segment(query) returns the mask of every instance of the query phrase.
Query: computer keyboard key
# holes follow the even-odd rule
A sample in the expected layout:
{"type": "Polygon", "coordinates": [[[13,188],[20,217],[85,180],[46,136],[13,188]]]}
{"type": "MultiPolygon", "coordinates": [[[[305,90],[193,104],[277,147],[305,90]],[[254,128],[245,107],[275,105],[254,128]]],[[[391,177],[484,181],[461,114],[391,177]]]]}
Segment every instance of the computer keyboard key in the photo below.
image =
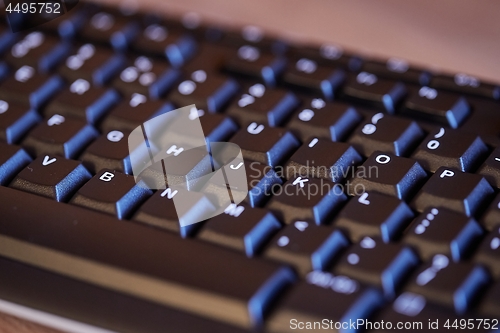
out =
{"type": "Polygon", "coordinates": [[[392,243],[386,244],[378,237],[365,237],[358,243],[349,248],[335,265],[332,272],[336,274],[349,276],[369,285],[373,285],[384,291],[385,296],[390,299],[395,297],[398,290],[404,280],[411,271],[419,262],[418,256],[409,248],[400,244],[392,243]]]}
{"type": "Polygon", "coordinates": [[[288,119],[290,115],[300,102],[296,95],[281,89],[270,89],[258,83],[251,86],[246,93],[242,94],[240,98],[228,107],[227,114],[236,120],[239,125],[245,127],[254,122],[266,124],[272,127],[280,126],[288,119]]]}
{"type": "Polygon", "coordinates": [[[122,130],[131,131],[140,126],[146,121],[174,109],[174,107],[171,103],[163,101],[150,99],[145,95],[134,93],[130,98],[123,100],[112,108],[110,112],[103,119],[99,126],[102,131],[107,132],[114,130],[122,130]]]}
{"type": "Polygon", "coordinates": [[[316,61],[305,58],[300,58],[296,62],[288,64],[288,68],[283,75],[283,81],[287,84],[296,88],[305,90],[321,94],[328,100],[333,100],[335,95],[341,84],[345,81],[346,75],[343,70],[319,66],[316,61]]]}
{"type": "Polygon", "coordinates": [[[476,173],[481,175],[486,178],[493,187],[500,188],[500,147],[495,149],[479,168],[476,173]]]}
{"type": "Polygon", "coordinates": [[[333,141],[343,141],[359,123],[363,117],[358,113],[354,107],[340,102],[326,102],[320,98],[313,98],[307,100],[304,108],[295,112],[287,126],[290,130],[300,138],[304,142],[316,138],[328,138],[333,141]]]}
{"type": "Polygon", "coordinates": [[[285,55],[289,48],[289,45],[284,41],[270,37],[265,34],[264,30],[257,26],[251,25],[243,26],[240,31],[219,31],[222,33],[221,40],[221,44],[226,44],[234,48],[235,47],[239,48],[246,45],[256,47],[265,52],[271,53],[275,55],[285,55]]]}
{"type": "Polygon", "coordinates": [[[113,215],[120,219],[128,218],[131,214],[146,198],[152,194],[152,191],[136,184],[133,176],[127,175],[111,169],[102,169],[79,189],[71,199],[69,203],[96,210],[113,215]]]}
{"type": "Polygon", "coordinates": [[[114,79],[110,84],[126,96],[131,96],[136,93],[148,96],[153,99],[159,99],[165,95],[167,91],[173,88],[175,84],[180,78],[180,72],[176,70],[170,69],[167,65],[162,62],[148,58],[144,56],[139,56],[132,61],[129,66],[122,70],[114,79]]]}
{"type": "Polygon", "coordinates": [[[408,62],[402,59],[394,58],[390,58],[386,61],[377,61],[373,60],[364,62],[362,68],[364,72],[373,73],[381,77],[396,80],[422,85],[428,85],[432,77],[431,73],[423,69],[411,66],[408,62]]]}
{"type": "Polygon", "coordinates": [[[186,225],[181,225],[180,221],[185,221],[210,212],[215,212],[216,208],[211,201],[203,193],[188,191],[181,188],[172,189],[168,187],[162,190],[159,190],[137,209],[131,220],[173,232],[179,234],[184,238],[192,235],[200,226],[198,223],[186,225]],[[174,196],[185,204],[175,206],[173,200],[174,196]]]}
{"type": "Polygon", "coordinates": [[[483,240],[477,250],[474,259],[475,262],[483,264],[484,266],[488,268],[490,272],[496,279],[500,279],[500,225],[497,219],[497,223],[495,225],[483,240]]]}
{"type": "Polygon", "coordinates": [[[301,276],[306,276],[310,271],[315,270],[321,271],[327,269],[331,263],[349,243],[342,233],[330,227],[322,226],[317,226],[304,221],[298,220],[286,226],[272,238],[263,254],[266,258],[290,264],[297,269],[301,276]]]}
{"type": "MultiPolygon", "coordinates": [[[[37,252],[47,260],[34,260],[30,264],[82,281],[89,282],[83,273],[89,261],[109,273],[94,276],[92,284],[121,293],[126,291],[118,285],[139,283],[141,287],[128,294],[148,302],[154,302],[186,312],[249,329],[260,326],[272,303],[295,278],[293,271],[287,267],[259,259],[249,259],[235,251],[204,242],[181,238],[177,235],[126,221],[121,221],[110,215],[73,205],[63,204],[10,188],[0,187],[0,196],[5,199],[0,207],[0,215],[7,220],[0,225],[1,237],[14,241],[29,252],[27,246],[33,250],[32,244],[54,251],[37,252]],[[62,257],[72,260],[72,270],[56,259],[62,257]],[[25,209],[13,209],[23,202],[25,209]],[[96,244],[88,239],[105,240],[96,244]],[[152,264],[151,258],[156,258],[154,262],[165,264],[152,264]],[[170,291],[175,284],[175,295],[170,291]],[[154,290],[153,294],[144,291],[154,290]],[[41,215],[45,219],[40,223],[41,215]]],[[[1,253],[9,255],[6,243],[0,242],[1,253]]],[[[14,251],[19,255],[26,251],[14,251]]]]}
{"type": "Polygon", "coordinates": [[[451,258],[453,261],[457,262],[466,258],[471,254],[470,250],[475,246],[480,238],[483,234],[483,229],[474,219],[458,213],[442,208],[428,208],[414,220],[407,230],[404,239],[405,243],[415,248],[423,260],[428,260],[437,254],[444,254],[451,258]]]}
{"type": "Polygon", "coordinates": [[[273,190],[273,196],[266,207],[274,212],[285,224],[290,224],[294,221],[299,220],[303,220],[313,224],[319,225],[328,223],[332,217],[346,201],[347,197],[342,191],[342,186],[327,180],[297,176],[288,180],[281,188],[273,190]]]}
{"type": "Polygon", "coordinates": [[[20,147],[0,142],[0,185],[7,186],[10,181],[28,164],[32,161],[31,157],[20,147]]]}
{"type": "Polygon", "coordinates": [[[286,58],[263,52],[257,47],[249,45],[242,45],[237,51],[233,52],[225,65],[225,69],[230,72],[249,77],[261,80],[268,86],[275,86],[278,79],[285,69],[287,64],[286,58]]]}
{"type": "Polygon", "coordinates": [[[346,330],[342,329],[338,332],[356,332],[349,328],[350,323],[355,323],[368,318],[383,304],[383,297],[379,291],[362,285],[356,280],[340,275],[335,275],[318,271],[313,271],[308,274],[305,281],[301,281],[291,288],[276,305],[274,312],[269,316],[266,327],[268,332],[277,333],[284,333],[300,327],[306,327],[305,323],[326,322],[328,329],[335,330],[335,324],[344,325],[346,330]]]}
{"type": "Polygon", "coordinates": [[[132,174],[132,169],[129,154],[128,140],[129,132],[125,131],[113,130],[106,133],[104,133],[88,146],[79,158],[87,169],[94,174],[105,168],[118,171],[127,174],[132,174]]]}
{"type": "Polygon", "coordinates": [[[46,154],[59,155],[68,158],[75,158],[91,141],[97,137],[98,133],[95,129],[84,121],[68,117],[65,117],[55,113],[54,115],[35,126],[23,140],[21,145],[33,156],[38,156],[42,154],[46,154]]]}
{"type": "Polygon", "coordinates": [[[142,33],[138,34],[135,39],[131,42],[131,48],[139,52],[158,57],[167,57],[171,65],[175,67],[179,67],[183,65],[194,56],[197,50],[197,42],[190,36],[174,29],[169,29],[161,24],[153,23],[144,28],[142,33]]]}
{"type": "Polygon", "coordinates": [[[36,68],[42,72],[47,73],[56,67],[67,55],[70,49],[69,45],[59,44],[57,39],[40,31],[35,31],[26,35],[11,47],[10,52],[8,52],[4,58],[7,63],[8,63],[16,69],[26,65],[36,68]]]}
{"type": "Polygon", "coordinates": [[[82,79],[77,79],[53,98],[44,111],[44,115],[47,117],[57,114],[81,119],[91,124],[95,124],[100,121],[105,114],[115,105],[120,101],[120,96],[116,90],[93,86],[89,81],[82,79]]]}
{"type": "Polygon", "coordinates": [[[498,113],[498,102],[482,98],[477,98],[467,97],[474,111],[466,120],[462,125],[460,129],[473,133],[477,133],[484,142],[493,147],[497,147],[500,146],[500,113],[498,113]]]}
{"type": "Polygon", "coordinates": [[[418,211],[422,213],[425,209],[440,206],[470,216],[475,216],[494,193],[493,189],[485,179],[479,175],[465,173],[453,168],[441,167],[434,174],[414,197],[411,206],[418,211]]]}
{"type": "Polygon", "coordinates": [[[482,216],[481,220],[482,224],[487,230],[491,231],[496,225],[500,220],[500,194],[498,194],[495,199],[491,203],[482,216]]]}
{"type": "Polygon", "coordinates": [[[231,138],[230,142],[237,144],[241,148],[244,158],[252,160],[275,167],[281,163],[295,151],[299,146],[299,141],[289,132],[282,128],[273,128],[266,125],[253,122],[245,128],[241,129],[231,138]]]}
{"type": "Polygon", "coordinates": [[[46,104],[63,86],[63,80],[58,76],[48,76],[43,74],[37,73],[33,67],[25,65],[16,70],[15,72],[0,84],[0,99],[7,101],[14,101],[25,105],[37,110],[46,104]]]}
{"type": "Polygon", "coordinates": [[[333,223],[334,226],[344,231],[353,242],[358,242],[367,236],[378,236],[386,243],[397,239],[410,222],[414,215],[412,211],[406,203],[394,197],[381,194],[374,192],[363,192],[358,196],[352,197],[346,205],[337,216],[333,223]]]}
{"type": "MultiPolygon", "coordinates": [[[[13,188],[36,194],[62,202],[68,201],[75,192],[86,182],[91,178],[90,174],[79,162],[54,155],[41,155],[33,161],[22,170],[12,181],[9,186],[13,188]]],[[[41,212],[35,211],[39,214],[41,212]]]]}
{"type": "Polygon", "coordinates": [[[485,158],[488,152],[488,148],[482,140],[475,134],[459,130],[440,128],[430,133],[414,152],[411,158],[415,159],[427,170],[434,173],[441,166],[453,167],[465,172],[469,172],[475,170],[479,163],[485,158]]]}
{"type": "Polygon", "coordinates": [[[411,93],[404,106],[403,114],[419,117],[423,119],[435,122],[454,128],[458,128],[471,113],[471,109],[469,104],[465,98],[455,94],[447,92],[438,91],[435,89],[427,86],[423,86],[411,93]]]}
{"type": "Polygon", "coordinates": [[[412,196],[423,184],[427,178],[427,174],[417,161],[409,158],[400,157],[390,153],[384,153],[376,151],[357,169],[347,188],[349,195],[355,195],[357,186],[364,188],[367,191],[374,191],[397,197],[400,199],[405,200],[412,196]]]}
{"type": "Polygon", "coordinates": [[[11,144],[15,143],[25,135],[35,124],[41,120],[40,116],[38,114],[34,109],[30,109],[25,105],[14,102],[8,102],[4,100],[0,100],[0,140],[11,144]]]}
{"type": "Polygon", "coordinates": [[[319,64],[324,66],[335,67],[339,66],[339,67],[347,69],[354,72],[359,71],[363,63],[363,59],[348,53],[343,50],[343,48],[335,44],[324,44],[319,47],[315,46],[303,45],[299,47],[292,47],[290,52],[293,58],[307,58],[315,60],[319,64]]]}
{"type": "Polygon", "coordinates": [[[496,99],[500,99],[500,87],[496,84],[487,82],[483,82],[479,79],[473,76],[462,73],[458,73],[453,76],[445,75],[438,75],[433,78],[430,85],[435,88],[448,90],[466,94],[474,95],[496,99]]]}
{"type": "Polygon", "coordinates": [[[232,119],[221,114],[216,114],[206,113],[202,110],[194,110],[190,112],[193,114],[192,118],[198,117],[200,119],[200,123],[204,133],[207,144],[210,144],[210,142],[219,142],[226,141],[238,130],[238,126],[232,119]]]}
{"type": "Polygon", "coordinates": [[[346,84],[343,88],[343,94],[345,98],[372,107],[381,109],[393,114],[396,110],[403,98],[407,95],[408,91],[403,83],[379,78],[374,74],[363,71],[356,74],[350,74],[346,84]]]}
{"type": "Polygon", "coordinates": [[[483,267],[470,262],[464,262],[454,263],[446,256],[442,254],[438,254],[428,261],[413,274],[405,290],[414,293],[422,295],[428,300],[445,306],[454,308],[457,314],[462,315],[468,310],[473,302],[490,281],[490,277],[487,271],[483,267]]]}
{"type": "Polygon", "coordinates": [[[424,133],[420,127],[412,120],[386,115],[382,113],[377,113],[370,119],[360,124],[349,139],[348,142],[352,144],[356,150],[365,156],[369,156],[376,151],[380,151],[394,154],[397,156],[408,156],[412,150],[424,137],[424,133]]]}
{"type": "MultiPolygon", "coordinates": [[[[487,291],[481,301],[479,307],[478,305],[477,313],[491,318],[495,318],[498,320],[498,315],[500,312],[500,281],[495,282],[487,291]]],[[[495,321],[496,325],[494,326],[498,327],[498,322],[499,321],[495,321]]]]}
{"type": "Polygon", "coordinates": [[[332,142],[328,139],[320,138],[314,138],[309,142],[305,142],[288,160],[286,167],[286,178],[289,179],[299,176],[327,179],[334,182],[339,182],[348,177],[354,173],[354,168],[362,162],[362,158],[356,150],[346,143],[338,142],[332,142]]]}
{"type": "Polygon", "coordinates": [[[68,81],[73,82],[78,79],[82,79],[100,86],[105,85],[126,66],[126,58],[122,55],[116,54],[104,47],[88,43],[80,46],[74,49],[73,54],[69,56],[59,68],[58,73],[68,81]]]}
{"type": "Polygon", "coordinates": [[[235,95],[239,89],[239,85],[234,80],[217,74],[209,73],[203,70],[196,70],[190,74],[189,79],[183,81],[168,95],[168,99],[173,102],[176,106],[181,107],[193,104],[199,109],[213,113],[221,111],[235,95]]]}
{"type": "Polygon", "coordinates": [[[90,16],[79,32],[79,37],[92,42],[110,45],[117,50],[125,51],[128,45],[138,32],[139,28],[138,23],[118,13],[100,11],[90,16]]]}
{"type": "MultiPolygon", "coordinates": [[[[462,316],[458,316],[452,308],[438,304],[420,294],[406,291],[402,293],[395,299],[393,303],[388,305],[375,316],[371,321],[371,325],[365,325],[368,333],[386,333],[396,329],[394,327],[390,330],[386,330],[376,329],[376,323],[401,323],[400,327],[404,327],[410,331],[417,331],[429,333],[441,330],[444,331],[461,331],[459,324],[456,330],[452,327],[454,323],[466,323],[462,327],[466,328],[467,320],[462,316]],[[448,323],[449,329],[445,327],[448,323]]],[[[488,332],[488,330],[483,330],[479,328],[480,325],[475,326],[475,331],[480,332],[488,332]]],[[[479,324],[479,321],[474,322],[479,324]]]]}
{"type": "Polygon", "coordinates": [[[205,223],[202,229],[197,236],[200,239],[231,248],[244,253],[249,257],[255,256],[260,250],[265,243],[275,232],[281,228],[281,224],[272,213],[264,209],[257,208],[253,208],[243,205],[238,205],[230,204],[222,214],[214,217],[205,223]]]}

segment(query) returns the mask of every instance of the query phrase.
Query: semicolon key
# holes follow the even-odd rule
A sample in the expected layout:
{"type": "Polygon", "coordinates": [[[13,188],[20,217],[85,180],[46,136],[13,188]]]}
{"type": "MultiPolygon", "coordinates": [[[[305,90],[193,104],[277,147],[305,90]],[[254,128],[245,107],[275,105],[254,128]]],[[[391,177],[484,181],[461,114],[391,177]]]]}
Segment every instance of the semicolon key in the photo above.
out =
{"type": "Polygon", "coordinates": [[[13,188],[47,197],[55,200],[64,202],[68,201],[75,192],[87,181],[91,178],[90,174],[80,162],[63,158],[55,155],[41,155],[23,169],[12,181],[9,186],[13,188]]]}

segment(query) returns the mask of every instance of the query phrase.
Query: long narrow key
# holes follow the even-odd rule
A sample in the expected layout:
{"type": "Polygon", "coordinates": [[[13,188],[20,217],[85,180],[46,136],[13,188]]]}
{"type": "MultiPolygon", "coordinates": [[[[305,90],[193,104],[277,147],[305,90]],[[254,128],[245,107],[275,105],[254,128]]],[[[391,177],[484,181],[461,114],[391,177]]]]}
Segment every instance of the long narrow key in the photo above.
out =
{"type": "Polygon", "coordinates": [[[198,216],[198,214],[202,214],[210,212],[214,212],[216,208],[210,199],[201,193],[197,192],[190,192],[180,188],[173,190],[170,187],[163,190],[159,190],[144,203],[137,211],[131,219],[134,221],[180,234],[184,238],[193,234],[201,224],[180,225],[180,221],[188,216],[198,216]],[[173,200],[174,196],[177,200],[181,200],[184,204],[176,207],[173,200]]]}
{"type": "Polygon", "coordinates": [[[298,140],[289,132],[281,128],[271,128],[266,125],[253,122],[246,129],[242,129],[233,136],[230,141],[240,146],[244,159],[249,159],[273,166],[279,165],[283,161],[299,146],[298,140]]]}
{"type": "Polygon", "coordinates": [[[278,192],[275,192],[267,207],[275,212],[278,217],[287,224],[291,223],[295,220],[302,220],[319,225],[327,223],[336,211],[338,211],[347,199],[347,196],[342,192],[342,188],[337,184],[323,179],[307,178],[299,176],[289,179],[278,192]]]}
{"type": "Polygon", "coordinates": [[[202,230],[198,233],[198,238],[235,249],[246,254],[249,258],[256,255],[271,235],[281,228],[281,224],[272,213],[266,210],[257,208],[251,208],[247,206],[237,206],[233,204],[228,207],[223,214],[213,217],[204,225],[202,230]]]}
{"type": "Polygon", "coordinates": [[[440,129],[430,133],[415,151],[411,157],[415,159],[427,170],[435,173],[437,169],[442,166],[457,168],[465,172],[473,171],[481,160],[483,160],[488,151],[487,147],[481,139],[476,134],[465,132],[458,130],[440,128],[440,129]]]}
{"type": "Polygon", "coordinates": [[[38,156],[42,154],[54,154],[70,158],[76,157],[98,134],[96,130],[85,122],[77,119],[69,118],[56,114],[43,122],[39,123],[27,136],[23,141],[22,144],[28,152],[34,156],[38,156]]]}
{"type": "Polygon", "coordinates": [[[484,178],[478,175],[468,174],[452,168],[440,167],[435,173],[427,182],[414,198],[412,202],[412,207],[418,211],[421,212],[430,207],[435,207],[437,203],[441,206],[464,214],[468,216],[473,216],[480,210],[487,200],[493,193],[493,189],[484,178]]]}
{"type": "Polygon", "coordinates": [[[422,129],[413,121],[406,119],[385,115],[381,113],[377,113],[370,119],[366,122],[362,123],[358,127],[348,141],[361,153],[367,157],[377,150],[392,153],[398,156],[407,156],[411,151],[420,141],[424,135],[422,129]]]}
{"type": "Polygon", "coordinates": [[[128,140],[129,132],[123,132],[118,130],[114,130],[103,134],[87,147],[79,158],[87,169],[94,174],[105,168],[128,174],[132,174],[132,169],[129,154],[128,140]]]}
{"type": "Polygon", "coordinates": [[[345,79],[345,72],[342,70],[319,66],[316,61],[305,58],[300,58],[294,63],[289,64],[288,68],[283,77],[283,81],[288,84],[297,88],[311,91],[322,94],[327,100],[333,100],[338,89],[345,79]]]}
{"type": "Polygon", "coordinates": [[[263,255],[267,258],[288,263],[294,266],[303,277],[312,270],[323,270],[327,269],[335,257],[348,245],[348,241],[342,233],[330,227],[310,225],[307,221],[297,221],[287,226],[273,237],[263,255]]]}
{"type": "Polygon", "coordinates": [[[147,96],[135,92],[129,99],[123,100],[114,107],[105,117],[100,124],[100,130],[107,132],[114,130],[121,130],[132,131],[137,127],[142,125],[146,121],[174,109],[174,106],[170,103],[162,101],[149,99],[147,96]]]}
{"type": "Polygon", "coordinates": [[[69,45],[62,44],[58,45],[57,39],[38,31],[34,31],[26,35],[15,44],[11,48],[5,57],[5,61],[14,67],[17,68],[27,65],[38,69],[42,72],[47,73],[56,67],[68,54],[70,50],[69,45]]]}
{"type": "Polygon", "coordinates": [[[32,160],[30,156],[20,147],[0,142],[0,185],[6,186],[14,177],[18,173],[32,160]]]}
{"type": "Polygon", "coordinates": [[[380,292],[362,285],[356,280],[340,275],[334,275],[317,271],[307,274],[306,281],[300,282],[290,290],[280,302],[276,304],[276,308],[267,321],[267,328],[270,333],[281,333],[288,332],[292,329],[304,328],[306,323],[326,322],[328,329],[335,330],[335,325],[346,328],[346,332],[351,331],[348,324],[369,318],[371,314],[383,304],[383,298],[380,292]]]}
{"type": "Polygon", "coordinates": [[[65,116],[70,116],[84,120],[91,124],[95,124],[115,105],[119,102],[120,98],[119,94],[113,89],[109,89],[93,86],[89,81],[80,78],[72,82],[69,87],[63,90],[49,103],[44,111],[45,116],[48,117],[57,114],[65,116]]]}
{"type": "Polygon", "coordinates": [[[250,329],[261,325],[270,305],[295,278],[295,274],[287,267],[259,259],[248,259],[240,253],[217,246],[193,240],[184,240],[176,235],[133,223],[118,220],[112,216],[73,205],[61,204],[54,201],[10,188],[0,187],[0,197],[4,198],[0,210],[3,220],[0,226],[0,252],[2,256],[18,260],[58,274],[119,292],[128,291],[128,295],[147,301],[250,329]],[[90,281],[84,272],[90,261],[99,272],[90,281]],[[168,263],[164,265],[150,265],[153,257],[159,262],[168,263]],[[127,287],[138,282],[142,287],[132,290],[127,287]],[[99,243],[89,242],[90,236],[99,243]],[[22,210],[19,203],[25,203],[22,210]],[[68,259],[72,267],[67,266],[68,259]]]}
{"type": "Polygon", "coordinates": [[[207,74],[204,70],[197,70],[190,74],[190,79],[182,81],[169,95],[170,100],[179,107],[183,107],[188,105],[195,104],[197,108],[213,113],[221,111],[224,106],[226,106],[230,99],[235,95],[239,88],[238,84],[234,80],[211,73],[207,74]]]}
{"type": "Polygon", "coordinates": [[[257,47],[249,45],[244,45],[239,47],[237,51],[233,52],[225,65],[225,69],[231,72],[264,81],[268,86],[275,86],[278,78],[286,68],[287,62],[285,58],[273,55],[262,51],[257,47]]]}
{"type": "Polygon", "coordinates": [[[372,60],[364,62],[362,68],[364,72],[373,73],[385,78],[423,85],[428,85],[431,79],[431,74],[425,70],[411,66],[408,62],[402,59],[395,58],[391,58],[384,62],[372,60]]]}
{"type": "Polygon", "coordinates": [[[476,262],[484,264],[489,270],[492,275],[498,279],[500,276],[500,255],[500,225],[497,219],[497,222],[488,235],[484,239],[476,252],[476,256],[473,258],[476,262]]]}
{"type": "Polygon", "coordinates": [[[69,160],[53,155],[41,155],[23,169],[12,181],[9,186],[13,188],[29,192],[50,198],[59,201],[66,201],[70,199],[74,192],[88,180],[92,177],[89,172],[78,162],[73,160],[69,160]]]}
{"type": "Polygon", "coordinates": [[[15,72],[0,84],[0,99],[7,101],[15,101],[37,110],[46,104],[63,86],[63,80],[57,75],[51,77],[37,73],[33,67],[25,65],[16,70],[15,72]]]}
{"type": "Polygon", "coordinates": [[[135,93],[137,93],[148,96],[153,99],[158,99],[164,96],[174,85],[180,79],[180,71],[169,69],[169,67],[161,62],[143,56],[139,56],[127,67],[121,71],[121,73],[115,77],[111,84],[122,93],[127,96],[131,96],[135,93]]]}
{"type": "Polygon", "coordinates": [[[403,98],[407,95],[408,91],[403,83],[378,78],[375,74],[374,74],[363,71],[357,74],[351,74],[343,90],[344,96],[349,99],[373,107],[379,108],[391,113],[395,113],[396,108],[398,107],[403,98]]]}
{"type": "Polygon", "coordinates": [[[423,295],[429,300],[450,307],[454,307],[455,311],[459,314],[465,313],[480,291],[486,286],[490,279],[489,275],[483,267],[467,262],[454,263],[446,256],[441,254],[437,254],[429,261],[414,273],[406,289],[407,291],[423,295]]]}
{"type": "Polygon", "coordinates": [[[441,75],[433,77],[430,85],[435,88],[448,90],[466,94],[470,94],[487,97],[495,99],[500,99],[500,87],[496,84],[487,82],[483,82],[479,79],[473,76],[462,73],[458,73],[453,76],[441,75]]]}
{"type": "Polygon", "coordinates": [[[109,169],[104,169],[99,172],[83,186],[77,191],[75,195],[71,198],[70,203],[114,215],[120,219],[124,219],[128,217],[140,203],[153,193],[142,186],[136,184],[133,176],[128,175],[109,169]]]}
{"type": "Polygon", "coordinates": [[[359,196],[353,197],[342,210],[334,221],[333,225],[345,231],[351,240],[357,242],[367,236],[379,236],[386,243],[397,238],[410,222],[414,215],[410,208],[403,202],[394,197],[388,196],[374,192],[362,192],[359,196]]]}
{"type": "Polygon", "coordinates": [[[394,196],[400,199],[406,199],[412,196],[425,181],[427,177],[426,173],[419,163],[412,159],[396,156],[393,154],[375,151],[356,172],[354,178],[349,181],[348,192],[351,196],[355,194],[356,187],[361,187],[368,191],[374,191],[394,196]]]}
{"type": "Polygon", "coordinates": [[[41,118],[35,110],[31,109],[24,105],[14,102],[8,102],[4,100],[0,100],[0,140],[9,143],[15,143],[27,133],[41,118]]]}
{"type": "Polygon", "coordinates": [[[287,126],[295,134],[303,141],[321,137],[329,138],[333,141],[343,141],[347,136],[359,123],[363,117],[352,107],[346,104],[337,102],[336,103],[326,102],[320,98],[313,98],[306,101],[305,108],[295,112],[287,126]]]}
{"type": "Polygon", "coordinates": [[[393,298],[405,278],[412,269],[418,264],[419,260],[417,256],[411,249],[400,244],[385,244],[379,237],[365,237],[361,241],[350,248],[344,253],[342,257],[334,266],[333,273],[336,274],[346,275],[368,284],[374,285],[382,289],[388,298],[393,298]]]}
{"type": "Polygon", "coordinates": [[[303,145],[291,156],[286,165],[286,178],[290,179],[294,177],[299,176],[328,179],[334,182],[338,182],[350,177],[348,176],[354,172],[354,168],[363,160],[357,151],[348,144],[339,142],[332,142],[327,139],[319,139],[315,138],[303,145]]]}
{"type": "Polygon", "coordinates": [[[496,197],[486,210],[482,216],[481,220],[482,224],[487,230],[492,231],[493,229],[500,220],[500,195],[499,193],[496,197]]]}
{"type": "Polygon", "coordinates": [[[410,225],[404,238],[404,242],[414,247],[418,252],[422,259],[427,260],[437,254],[445,254],[457,262],[468,256],[469,252],[483,234],[482,228],[474,219],[458,213],[441,208],[428,208],[410,225]]]}
{"type": "Polygon", "coordinates": [[[457,128],[461,125],[471,112],[470,106],[464,97],[450,93],[438,91],[434,89],[423,85],[418,91],[414,91],[407,100],[405,104],[404,113],[410,115],[420,117],[424,119],[434,121],[453,128],[457,128]]]}
{"type": "Polygon", "coordinates": [[[267,89],[261,84],[253,84],[248,90],[248,92],[243,94],[240,99],[228,107],[227,114],[235,119],[241,127],[245,127],[254,122],[265,124],[274,127],[282,125],[299,103],[299,99],[292,93],[279,89],[267,89]]]}
{"type": "Polygon", "coordinates": [[[121,55],[115,55],[108,49],[88,43],[82,45],[75,49],[72,53],[59,68],[58,73],[67,80],[72,82],[81,78],[100,86],[107,84],[108,82],[126,66],[126,59],[121,55]]]}
{"type": "Polygon", "coordinates": [[[500,147],[495,149],[477,171],[477,173],[481,175],[486,178],[492,186],[497,187],[495,188],[500,188],[500,147]]]}

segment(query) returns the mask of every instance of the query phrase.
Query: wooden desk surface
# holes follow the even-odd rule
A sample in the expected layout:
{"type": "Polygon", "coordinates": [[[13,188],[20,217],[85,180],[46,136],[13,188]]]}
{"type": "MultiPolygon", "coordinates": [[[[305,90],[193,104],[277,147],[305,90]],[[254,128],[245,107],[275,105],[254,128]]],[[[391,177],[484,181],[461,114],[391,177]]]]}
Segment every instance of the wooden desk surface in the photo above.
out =
{"type": "MultiPolygon", "coordinates": [[[[500,21],[497,16],[500,11],[500,2],[485,0],[425,0],[413,1],[391,0],[309,0],[176,0],[140,0],[141,5],[158,11],[178,13],[195,10],[208,20],[233,25],[256,24],[269,31],[297,40],[314,40],[320,42],[334,42],[354,51],[385,57],[395,56],[406,59],[416,64],[435,67],[454,72],[464,72],[500,82],[500,21]]],[[[56,331],[0,313],[0,333],[55,333],[56,331]]],[[[106,0],[105,2],[118,2],[115,0],[106,0]]]]}

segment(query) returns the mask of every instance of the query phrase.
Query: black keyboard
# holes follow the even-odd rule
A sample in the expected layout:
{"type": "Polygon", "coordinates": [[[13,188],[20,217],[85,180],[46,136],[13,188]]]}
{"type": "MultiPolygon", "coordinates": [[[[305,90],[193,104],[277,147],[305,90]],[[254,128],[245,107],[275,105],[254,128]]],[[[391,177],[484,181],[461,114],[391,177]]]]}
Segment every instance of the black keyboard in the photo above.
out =
{"type": "MultiPolygon", "coordinates": [[[[500,86],[465,74],[447,75],[416,67],[400,59],[366,59],[334,45],[297,45],[264,35],[260,29],[249,25],[238,31],[200,24],[191,13],[179,21],[149,13],[122,13],[117,9],[82,3],[61,18],[18,33],[11,33],[3,16],[0,31],[0,305],[17,304],[87,325],[81,331],[100,329],[123,332],[281,332],[328,329],[343,332],[387,332],[397,328],[430,331],[429,323],[438,321],[438,332],[468,328],[481,333],[500,329],[500,86]],[[201,223],[180,226],[170,190],[150,190],[135,184],[127,139],[132,131],[153,117],[195,103],[207,142],[225,141],[237,144],[242,151],[249,191],[244,201],[201,223]]],[[[209,209],[218,196],[217,189],[189,196],[195,210],[209,209]]]]}

